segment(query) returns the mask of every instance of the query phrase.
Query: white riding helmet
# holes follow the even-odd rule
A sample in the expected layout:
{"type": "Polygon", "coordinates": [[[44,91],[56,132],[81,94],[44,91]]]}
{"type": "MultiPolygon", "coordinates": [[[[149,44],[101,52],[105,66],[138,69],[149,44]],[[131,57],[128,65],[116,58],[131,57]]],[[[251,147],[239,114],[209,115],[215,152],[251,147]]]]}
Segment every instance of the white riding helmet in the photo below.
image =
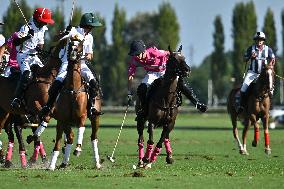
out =
{"type": "Polygon", "coordinates": [[[256,33],[253,38],[254,40],[261,39],[265,40],[266,38],[265,34],[262,32],[256,32],[256,33]]]}

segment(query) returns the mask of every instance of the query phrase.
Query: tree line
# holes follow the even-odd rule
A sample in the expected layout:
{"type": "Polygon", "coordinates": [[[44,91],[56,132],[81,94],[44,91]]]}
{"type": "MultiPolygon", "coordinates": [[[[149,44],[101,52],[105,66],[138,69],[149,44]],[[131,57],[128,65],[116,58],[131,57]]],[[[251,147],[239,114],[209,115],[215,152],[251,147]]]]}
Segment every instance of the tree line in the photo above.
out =
{"type": "MultiPolygon", "coordinates": [[[[126,18],[127,10],[120,8],[117,2],[113,14],[111,36],[111,43],[108,45],[105,35],[106,30],[105,19],[96,11],[96,15],[103,24],[103,27],[95,28],[92,32],[94,39],[94,58],[92,64],[100,80],[103,92],[105,105],[122,105],[126,104],[127,88],[127,70],[129,58],[128,51],[129,43],[134,39],[143,39],[148,47],[154,45],[160,49],[167,49],[169,44],[175,50],[180,40],[179,34],[180,26],[174,9],[168,1],[161,4],[157,12],[140,12],[128,20],[126,18]]],[[[220,102],[224,102],[231,88],[241,84],[245,65],[243,61],[243,54],[247,47],[252,44],[252,37],[257,29],[257,17],[253,1],[246,3],[237,3],[233,9],[232,24],[233,50],[225,53],[224,44],[224,29],[221,16],[216,15],[214,22],[213,43],[214,49],[212,53],[206,57],[200,65],[192,68],[192,73],[188,81],[197,92],[203,102],[208,100],[208,80],[212,80],[212,93],[220,102]]],[[[283,67],[280,60],[284,53],[284,48],[281,56],[277,50],[277,44],[276,32],[273,11],[268,7],[265,17],[262,29],[268,38],[266,42],[278,55],[277,73],[283,73],[283,67]]],[[[5,37],[9,37],[13,32],[18,30],[25,22],[16,5],[11,2],[3,17],[5,24],[2,28],[2,33],[5,37]]],[[[51,38],[62,30],[70,23],[65,23],[62,7],[57,6],[52,12],[55,25],[49,27],[47,34],[45,48],[47,49],[52,45],[51,38]]],[[[28,19],[31,18],[34,8],[29,6],[26,0],[20,0],[19,5],[28,19]]],[[[81,7],[76,7],[74,11],[73,17],[71,25],[75,26],[79,25],[80,20],[82,13],[81,7]]],[[[139,69],[135,81],[137,86],[143,76],[144,70],[139,69]]],[[[284,27],[284,9],[281,14],[282,28],[284,27]]],[[[282,34],[283,45],[284,43],[284,28],[282,34]]],[[[275,84],[278,86],[279,82],[275,84]]]]}

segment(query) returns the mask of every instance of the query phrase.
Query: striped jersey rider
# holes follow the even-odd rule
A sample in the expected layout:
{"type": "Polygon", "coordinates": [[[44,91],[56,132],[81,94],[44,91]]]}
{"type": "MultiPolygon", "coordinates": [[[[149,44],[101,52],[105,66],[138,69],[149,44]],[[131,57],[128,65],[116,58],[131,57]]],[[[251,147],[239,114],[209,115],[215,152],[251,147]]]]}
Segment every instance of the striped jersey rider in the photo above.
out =
{"type": "MultiPolygon", "coordinates": [[[[128,73],[128,97],[131,98],[133,93],[131,92],[132,86],[132,82],[136,71],[136,67],[142,67],[146,70],[146,74],[140,85],[138,86],[137,91],[137,95],[139,99],[140,104],[138,104],[136,112],[137,116],[137,121],[140,119],[144,119],[146,115],[145,108],[146,99],[146,95],[148,87],[152,84],[154,80],[163,76],[165,72],[166,66],[167,61],[169,56],[169,51],[160,50],[155,47],[151,47],[146,49],[146,46],[142,40],[134,40],[130,45],[130,50],[128,54],[132,56],[129,64],[128,73]]],[[[207,106],[199,102],[194,93],[192,89],[184,84],[183,80],[179,80],[179,87],[182,92],[201,112],[205,112],[207,110],[207,106]]]]}
{"type": "Polygon", "coordinates": [[[21,103],[21,97],[28,84],[29,79],[31,75],[31,71],[30,69],[31,65],[36,64],[42,67],[43,65],[37,55],[37,51],[43,48],[45,31],[49,29],[45,26],[48,24],[54,24],[54,20],[51,17],[51,11],[46,8],[37,8],[34,12],[33,16],[30,20],[29,23],[21,27],[20,31],[18,33],[18,38],[14,40],[14,44],[17,46],[17,60],[20,65],[21,77],[18,83],[15,93],[15,97],[11,104],[12,108],[19,108],[21,103]]]}
{"type": "MultiPolygon", "coordinates": [[[[80,23],[80,27],[74,27],[68,26],[66,30],[64,38],[66,37],[73,38],[75,37],[81,40],[84,40],[83,45],[83,56],[81,62],[81,74],[86,80],[90,86],[90,96],[89,98],[91,102],[92,106],[90,111],[91,115],[93,114],[100,113],[94,108],[94,104],[95,98],[97,94],[98,88],[98,83],[96,79],[91,71],[87,66],[86,61],[91,61],[93,58],[93,37],[91,34],[92,29],[95,27],[102,26],[98,19],[95,17],[93,13],[85,13],[81,18],[80,23]]],[[[55,80],[52,84],[49,90],[49,97],[47,103],[43,108],[40,113],[43,119],[50,114],[50,111],[54,105],[56,99],[60,91],[63,86],[63,82],[66,76],[67,72],[67,67],[68,65],[67,54],[64,47],[59,54],[60,59],[61,57],[62,64],[60,68],[59,72],[55,80]]]]}
{"type": "MultiPolygon", "coordinates": [[[[250,60],[250,63],[243,83],[240,92],[240,105],[238,111],[239,113],[243,111],[244,107],[244,103],[245,93],[252,82],[259,77],[263,67],[263,64],[267,65],[268,64],[274,66],[275,62],[275,55],[272,50],[271,48],[264,44],[266,37],[264,33],[262,32],[257,32],[254,36],[253,38],[255,42],[255,44],[249,47],[246,52],[244,56],[244,58],[246,62],[250,60]]],[[[271,78],[270,87],[270,95],[272,98],[273,88],[272,90],[273,86],[272,80],[271,78]]]]}

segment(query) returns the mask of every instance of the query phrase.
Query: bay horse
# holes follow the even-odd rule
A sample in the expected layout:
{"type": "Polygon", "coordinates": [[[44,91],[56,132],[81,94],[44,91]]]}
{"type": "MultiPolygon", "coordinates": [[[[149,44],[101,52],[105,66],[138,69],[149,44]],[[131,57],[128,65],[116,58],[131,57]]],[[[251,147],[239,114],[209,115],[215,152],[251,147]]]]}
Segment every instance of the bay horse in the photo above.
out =
{"type": "Polygon", "coordinates": [[[227,106],[227,110],[230,116],[233,128],[233,134],[238,146],[240,154],[247,155],[249,154],[246,148],[247,136],[248,130],[252,124],[254,127],[254,139],[252,143],[253,148],[257,146],[259,138],[259,129],[258,120],[261,119],[263,126],[264,131],[265,151],[266,154],[271,154],[270,142],[268,129],[269,123],[269,111],[271,103],[270,94],[272,86],[274,79],[274,75],[273,66],[269,65],[263,65],[262,70],[258,78],[255,82],[251,84],[247,91],[246,96],[245,102],[246,102],[245,110],[240,114],[237,113],[237,107],[236,98],[239,98],[239,94],[240,89],[238,88],[231,91],[228,97],[227,106]],[[238,136],[237,122],[238,118],[244,125],[242,139],[243,145],[238,136]]]}
{"type": "Polygon", "coordinates": [[[181,53],[182,47],[181,45],[177,52],[172,52],[169,46],[169,50],[170,54],[166,66],[166,70],[163,78],[155,80],[148,93],[147,111],[147,115],[145,120],[141,123],[137,123],[137,128],[139,137],[138,140],[138,151],[139,159],[138,166],[141,167],[150,168],[152,163],[156,160],[161,151],[163,141],[165,146],[167,155],[166,159],[167,163],[173,163],[172,155],[172,151],[169,138],[169,133],[173,130],[175,123],[176,117],[178,113],[178,106],[177,100],[179,91],[178,88],[178,80],[183,78],[187,76],[190,72],[190,68],[185,61],[185,57],[181,53]],[[144,126],[147,119],[148,121],[148,127],[149,139],[147,143],[146,153],[144,155],[144,149],[143,145],[144,140],[143,135],[144,126]],[[154,144],[153,135],[153,130],[158,127],[163,127],[162,131],[161,136],[154,150],[153,149],[154,144]]]}
{"type": "MultiPolygon", "coordinates": [[[[58,57],[59,51],[63,45],[63,40],[56,47],[52,49],[51,53],[48,55],[48,59],[45,65],[41,69],[37,66],[31,68],[33,75],[23,95],[21,108],[17,109],[13,109],[11,105],[17,85],[17,81],[20,75],[15,74],[10,77],[0,77],[0,92],[1,96],[0,101],[0,132],[4,127],[7,132],[11,134],[11,128],[10,128],[13,124],[8,123],[13,119],[9,119],[10,116],[15,115],[19,115],[23,116],[30,115],[34,121],[39,122],[38,114],[42,107],[46,102],[48,98],[48,90],[52,82],[55,78],[60,67],[61,63],[60,59],[58,57]]],[[[26,153],[23,140],[19,138],[19,149],[22,167],[26,167],[27,163],[25,153],[26,153]]],[[[33,156],[30,158],[33,162],[37,160],[39,152],[43,152],[43,146],[39,139],[35,145],[35,150],[33,156]]],[[[8,149],[7,151],[8,153],[6,157],[10,157],[13,150],[14,141],[9,141],[8,149]]],[[[17,129],[16,135],[19,136],[21,135],[20,129],[17,129]]],[[[7,167],[11,166],[11,162],[6,162],[7,167]]],[[[8,161],[10,161],[10,159],[5,158],[8,161]]],[[[16,125],[17,127],[20,125],[16,125]]]]}
{"type": "MultiPolygon", "coordinates": [[[[88,109],[87,102],[88,104],[87,89],[86,84],[83,80],[81,76],[81,65],[82,49],[82,45],[83,41],[79,41],[75,39],[69,42],[69,47],[67,51],[68,55],[68,60],[67,73],[62,90],[61,90],[55,105],[55,108],[52,115],[57,121],[56,130],[56,138],[54,147],[50,163],[48,169],[51,170],[55,170],[56,166],[56,162],[60,151],[60,145],[63,132],[66,136],[66,146],[64,152],[64,157],[62,162],[59,168],[64,168],[68,166],[72,144],[74,139],[74,134],[71,126],[75,125],[80,127],[78,128],[84,127],[87,117],[88,109]]],[[[95,115],[90,117],[91,124],[92,128],[91,140],[93,149],[93,156],[96,163],[96,168],[100,169],[101,167],[98,150],[98,144],[97,133],[99,126],[99,115],[95,115]]]]}

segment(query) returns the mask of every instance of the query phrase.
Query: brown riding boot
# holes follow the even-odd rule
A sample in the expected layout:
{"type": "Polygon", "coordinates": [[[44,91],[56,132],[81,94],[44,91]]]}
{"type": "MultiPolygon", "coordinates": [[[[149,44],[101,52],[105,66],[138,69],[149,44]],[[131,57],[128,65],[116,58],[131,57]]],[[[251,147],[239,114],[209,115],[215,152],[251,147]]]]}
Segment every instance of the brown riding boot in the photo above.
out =
{"type": "Polygon", "coordinates": [[[240,91],[240,96],[239,105],[237,109],[237,113],[239,114],[243,112],[244,111],[245,99],[245,92],[240,91]]]}
{"type": "Polygon", "coordinates": [[[135,120],[137,121],[146,119],[147,114],[146,105],[147,101],[146,97],[147,91],[147,85],[144,83],[142,83],[138,86],[137,91],[137,95],[139,99],[139,103],[137,103],[136,110],[136,114],[137,116],[135,120]]]}

